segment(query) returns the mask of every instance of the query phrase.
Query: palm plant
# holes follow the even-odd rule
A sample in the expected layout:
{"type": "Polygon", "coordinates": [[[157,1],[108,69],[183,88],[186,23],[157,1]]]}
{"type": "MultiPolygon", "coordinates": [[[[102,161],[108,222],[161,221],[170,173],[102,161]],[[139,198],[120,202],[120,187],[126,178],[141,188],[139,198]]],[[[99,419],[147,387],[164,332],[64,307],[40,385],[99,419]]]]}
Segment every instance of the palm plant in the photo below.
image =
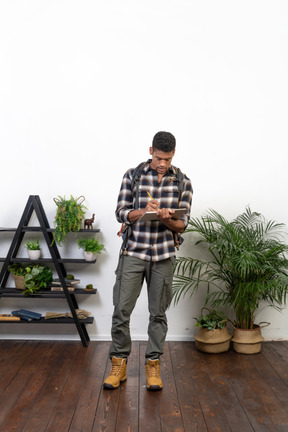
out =
{"type": "Polygon", "coordinates": [[[211,303],[213,307],[222,306],[230,306],[234,310],[235,316],[234,326],[240,328],[253,329],[256,314],[259,310],[260,302],[280,310],[281,305],[285,304],[288,291],[288,261],[286,257],[288,246],[280,240],[284,233],[284,224],[268,221],[259,213],[253,212],[247,206],[246,211],[229,223],[224,217],[214,210],[210,210],[201,218],[190,219],[187,231],[197,234],[195,245],[203,245],[207,248],[208,260],[203,260],[191,257],[181,257],[176,260],[175,274],[173,286],[173,293],[175,305],[188,291],[192,295],[204,281],[207,286],[206,304],[211,303]]]}

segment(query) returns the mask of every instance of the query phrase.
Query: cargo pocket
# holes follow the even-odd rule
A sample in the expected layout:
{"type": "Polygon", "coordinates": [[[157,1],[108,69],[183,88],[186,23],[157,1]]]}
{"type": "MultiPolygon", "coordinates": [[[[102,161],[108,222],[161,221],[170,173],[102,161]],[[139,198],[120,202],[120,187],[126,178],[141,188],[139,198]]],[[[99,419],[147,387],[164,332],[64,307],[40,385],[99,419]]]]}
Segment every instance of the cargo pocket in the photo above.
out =
{"type": "Polygon", "coordinates": [[[164,278],[164,283],[162,295],[161,304],[162,311],[164,311],[165,312],[168,308],[172,300],[172,290],[173,274],[175,262],[175,257],[170,257],[169,259],[171,267],[170,271],[168,276],[164,278]]]}
{"type": "Polygon", "coordinates": [[[121,284],[122,270],[123,262],[122,264],[123,258],[123,256],[122,255],[119,259],[117,268],[115,271],[116,276],[116,280],[113,289],[113,305],[116,306],[119,300],[120,288],[121,284]]]}

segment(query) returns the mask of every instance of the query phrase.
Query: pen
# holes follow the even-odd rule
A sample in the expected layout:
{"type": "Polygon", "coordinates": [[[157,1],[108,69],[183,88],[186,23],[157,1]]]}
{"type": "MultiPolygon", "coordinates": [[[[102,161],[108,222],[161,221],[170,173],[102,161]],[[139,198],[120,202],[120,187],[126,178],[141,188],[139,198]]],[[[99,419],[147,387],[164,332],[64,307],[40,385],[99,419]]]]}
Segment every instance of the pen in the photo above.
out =
{"type": "Polygon", "coordinates": [[[153,199],[149,192],[147,190],[147,193],[150,199],[153,200],[153,199]]]}

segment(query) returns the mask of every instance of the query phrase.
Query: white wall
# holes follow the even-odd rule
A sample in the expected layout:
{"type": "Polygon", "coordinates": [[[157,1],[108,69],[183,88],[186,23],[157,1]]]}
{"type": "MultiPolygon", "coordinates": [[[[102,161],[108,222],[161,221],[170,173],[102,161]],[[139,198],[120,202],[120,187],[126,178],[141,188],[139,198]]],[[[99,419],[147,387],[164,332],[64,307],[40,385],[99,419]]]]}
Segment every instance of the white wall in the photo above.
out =
{"type": "MultiPolygon", "coordinates": [[[[251,0],[247,1],[140,0],[48,0],[0,0],[0,81],[1,203],[0,226],[16,226],[30,194],[39,194],[52,227],[55,211],[54,196],[85,195],[89,215],[96,212],[96,226],[101,229],[101,238],[109,252],[100,258],[95,266],[82,266],[68,269],[82,279],[83,283],[93,282],[99,292],[80,304],[95,315],[97,321],[88,329],[92,339],[109,339],[112,305],[112,289],[120,242],[116,235],[119,227],[113,214],[123,172],[146,158],[153,135],[160,130],[169,130],[177,137],[177,150],[174,161],[192,180],[194,188],[193,216],[198,216],[211,207],[231,218],[244,210],[247,203],[254,210],[288,225],[287,176],[288,61],[287,56],[288,28],[288,3],[284,1],[251,0]]],[[[194,320],[203,304],[203,294],[199,293],[190,300],[169,309],[169,339],[191,339],[194,332],[194,320]]],[[[11,326],[1,325],[0,337],[56,337],[79,338],[74,328],[11,326]]],[[[287,309],[280,313],[266,309],[258,318],[272,323],[262,332],[267,339],[288,338],[287,309]]],[[[14,300],[1,299],[1,313],[21,307],[42,311],[67,311],[66,302],[14,300]]],[[[131,323],[133,338],[146,339],[147,310],[146,294],[142,292],[131,323]]],[[[63,256],[79,256],[79,251],[71,238],[70,247],[61,251],[63,256]]],[[[2,257],[7,250],[10,237],[5,233],[0,244],[2,257]]],[[[181,253],[189,253],[190,244],[187,238],[181,253]]]]}

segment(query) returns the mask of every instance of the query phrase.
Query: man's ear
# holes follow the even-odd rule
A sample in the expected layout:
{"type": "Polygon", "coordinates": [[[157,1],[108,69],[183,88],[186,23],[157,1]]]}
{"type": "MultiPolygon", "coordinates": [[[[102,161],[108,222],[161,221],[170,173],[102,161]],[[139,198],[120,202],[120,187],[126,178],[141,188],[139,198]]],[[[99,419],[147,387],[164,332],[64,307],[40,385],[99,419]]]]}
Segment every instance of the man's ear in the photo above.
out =
{"type": "Polygon", "coordinates": [[[153,154],[153,150],[152,145],[149,149],[150,156],[151,155],[153,154]]]}

